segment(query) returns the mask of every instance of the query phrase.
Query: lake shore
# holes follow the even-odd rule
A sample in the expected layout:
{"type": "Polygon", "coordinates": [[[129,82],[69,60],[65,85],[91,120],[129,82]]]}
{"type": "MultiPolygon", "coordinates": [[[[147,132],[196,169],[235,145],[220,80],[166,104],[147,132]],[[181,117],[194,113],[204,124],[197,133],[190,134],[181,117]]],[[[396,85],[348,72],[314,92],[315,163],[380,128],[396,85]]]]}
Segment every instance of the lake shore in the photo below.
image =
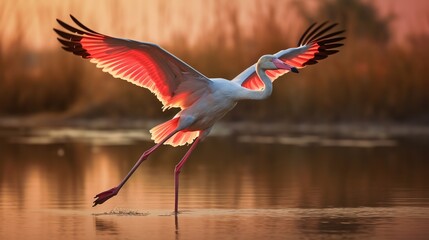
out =
{"type": "MultiPolygon", "coordinates": [[[[429,139],[429,125],[425,124],[400,123],[388,122],[315,122],[300,123],[283,121],[262,122],[250,121],[221,121],[214,126],[211,133],[212,136],[245,135],[285,135],[298,136],[303,135],[326,136],[334,138],[373,139],[381,139],[416,138],[429,139]]],[[[93,118],[67,118],[62,115],[43,114],[27,117],[0,117],[0,128],[7,129],[29,129],[52,128],[70,128],[104,130],[136,129],[147,130],[166,120],[158,119],[146,119],[109,117],[93,118]]]]}

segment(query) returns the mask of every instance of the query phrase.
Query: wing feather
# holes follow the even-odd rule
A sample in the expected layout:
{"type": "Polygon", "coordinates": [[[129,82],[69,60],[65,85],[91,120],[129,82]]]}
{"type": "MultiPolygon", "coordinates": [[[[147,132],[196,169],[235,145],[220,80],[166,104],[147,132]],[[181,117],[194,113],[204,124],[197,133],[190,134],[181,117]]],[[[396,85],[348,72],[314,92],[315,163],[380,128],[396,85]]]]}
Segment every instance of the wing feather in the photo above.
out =
{"type": "MultiPolygon", "coordinates": [[[[346,38],[340,35],[346,31],[343,30],[332,32],[329,32],[339,24],[335,23],[327,25],[329,22],[325,22],[319,25],[314,23],[309,26],[300,38],[298,42],[298,47],[282,50],[273,55],[292,66],[298,68],[303,68],[308,65],[312,65],[318,63],[318,61],[326,58],[330,55],[334,54],[338,52],[337,48],[344,45],[340,42],[346,38]]],[[[264,88],[264,85],[262,81],[256,73],[255,64],[245,70],[235,78],[232,80],[244,87],[254,90],[260,90],[264,88]]],[[[289,72],[288,70],[266,70],[267,76],[273,81],[279,77],[289,72]]]]}
{"type": "Polygon", "coordinates": [[[63,45],[63,49],[76,55],[89,60],[105,72],[107,72],[116,78],[120,78],[142,87],[146,88],[153,92],[166,108],[177,107],[184,108],[190,105],[210,89],[211,81],[199,72],[167,51],[157,45],[150,43],[112,37],[99,33],[91,29],[84,25],[70,14],[71,19],[78,27],[72,26],[58,19],[59,25],[65,30],[53,29],[58,35],[59,42],[63,45]],[[178,96],[183,96],[190,95],[195,96],[191,99],[184,99],[180,97],[180,102],[178,96]],[[182,85],[187,87],[180,87],[182,85]]]}

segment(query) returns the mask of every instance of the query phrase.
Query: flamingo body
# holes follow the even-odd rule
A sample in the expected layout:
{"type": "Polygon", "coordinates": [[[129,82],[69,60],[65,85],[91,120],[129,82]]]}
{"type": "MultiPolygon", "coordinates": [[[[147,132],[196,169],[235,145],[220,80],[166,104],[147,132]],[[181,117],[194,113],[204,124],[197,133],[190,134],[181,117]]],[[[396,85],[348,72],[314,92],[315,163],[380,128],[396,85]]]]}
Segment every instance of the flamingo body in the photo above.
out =
{"type": "Polygon", "coordinates": [[[189,126],[189,130],[194,130],[209,129],[220,119],[228,112],[233,109],[236,105],[238,100],[235,96],[236,93],[242,89],[239,85],[235,84],[230,81],[222,79],[213,79],[210,88],[210,94],[202,96],[192,105],[188,108],[181,111],[179,116],[191,116],[196,119],[193,124],[189,126]]]}
{"type": "Polygon", "coordinates": [[[179,146],[192,143],[191,147],[175,168],[175,213],[178,213],[178,204],[179,174],[183,166],[198,143],[206,137],[215,123],[236,106],[238,101],[247,99],[254,100],[261,100],[270,96],[272,92],[272,82],[281,76],[289,72],[298,73],[298,69],[314,64],[330,55],[338,52],[337,48],[344,45],[340,42],[346,38],[339,35],[345,31],[330,31],[338,24],[331,24],[323,23],[319,25],[313,24],[304,33],[298,43],[298,47],[282,50],[275,54],[262,56],[257,63],[249,67],[232,80],[217,78],[208,78],[184,62],[156,44],[112,37],[96,32],[82,24],[74,17],[70,15],[77,28],[57,19],[58,23],[66,30],[53,29],[59,36],[59,40],[65,50],[95,63],[97,67],[117,78],[123,79],[127,81],[150,90],[163,103],[163,109],[180,108],[179,112],[171,119],[151,129],[152,138],[156,144],[151,148],[145,151],[134,166],[118,186],[96,195],[94,205],[101,204],[117,194],[122,187],[142,162],[162,144],[168,144],[174,146],[179,146]]]}

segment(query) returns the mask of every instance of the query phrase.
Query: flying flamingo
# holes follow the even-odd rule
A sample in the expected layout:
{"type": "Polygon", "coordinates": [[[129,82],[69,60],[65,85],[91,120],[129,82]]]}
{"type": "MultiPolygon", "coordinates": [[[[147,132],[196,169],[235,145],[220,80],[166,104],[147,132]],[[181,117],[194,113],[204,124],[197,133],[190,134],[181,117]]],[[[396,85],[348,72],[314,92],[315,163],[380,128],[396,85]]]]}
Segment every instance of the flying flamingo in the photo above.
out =
{"type": "Polygon", "coordinates": [[[319,25],[313,24],[305,31],[298,43],[298,47],[282,50],[272,55],[265,55],[260,58],[257,63],[249,67],[231,81],[220,78],[208,78],[190,66],[156,44],[112,37],[94,31],[84,25],[71,15],[70,16],[78,28],[57,19],[58,23],[67,31],[53,29],[61,37],[57,38],[63,46],[63,49],[90,61],[95,63],[97,67],[117,78],[121,78],[139,86],[149,89],[163,103],[163,109],[180,108],[179,112],[171,119],[151,129],[150,132],[155,145],[143,153],[134,166],[118,186],[96,195],[93,206],[103,203],[117,194],[126,182],[143,161],[163,144],[175,146],[180,146],[193,143],[190,148],[176,166],[174,171],[175,189],[175,213],[178,213],[179,174],[183,166],[198,143],[208,135],[213,125],[227,113],[234,108],[238,101],[247,99],[261,100],[270,96],[272,92],[272,82],[283,74],[290,72],[298,73],[298,69],[314,64],[330,55],[338,52],[337,48],[344,45],[340,42],[346,38],[341,35],[345,30],[335,31],[331,30],[338,24],[330,24],[326,22],[319,25]]]}

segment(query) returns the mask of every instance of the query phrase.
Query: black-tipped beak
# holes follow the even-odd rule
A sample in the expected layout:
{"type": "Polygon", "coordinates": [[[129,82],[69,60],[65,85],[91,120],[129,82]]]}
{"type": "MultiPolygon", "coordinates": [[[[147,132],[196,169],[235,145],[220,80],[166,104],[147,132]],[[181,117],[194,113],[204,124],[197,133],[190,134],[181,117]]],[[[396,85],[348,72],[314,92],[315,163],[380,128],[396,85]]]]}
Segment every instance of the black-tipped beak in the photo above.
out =
{"type": "Polygon", "coordinates": [[[296,67],[292,67],[291,70],[291,72],[298,73],[299,73],[298,69],[296,67]]]}

